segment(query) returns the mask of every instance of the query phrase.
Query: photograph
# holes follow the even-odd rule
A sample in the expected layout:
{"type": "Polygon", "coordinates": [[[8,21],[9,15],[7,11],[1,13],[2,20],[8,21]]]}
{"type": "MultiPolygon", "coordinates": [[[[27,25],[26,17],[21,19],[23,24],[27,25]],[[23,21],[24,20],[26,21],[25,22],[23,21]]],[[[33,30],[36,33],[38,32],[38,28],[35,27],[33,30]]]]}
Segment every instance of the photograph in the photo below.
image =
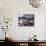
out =
{"type": "Polygon", "coordinates": [[[34,14],[23,14],[23,15],[18,17],[18,26],[34,26],[34,14]]]}

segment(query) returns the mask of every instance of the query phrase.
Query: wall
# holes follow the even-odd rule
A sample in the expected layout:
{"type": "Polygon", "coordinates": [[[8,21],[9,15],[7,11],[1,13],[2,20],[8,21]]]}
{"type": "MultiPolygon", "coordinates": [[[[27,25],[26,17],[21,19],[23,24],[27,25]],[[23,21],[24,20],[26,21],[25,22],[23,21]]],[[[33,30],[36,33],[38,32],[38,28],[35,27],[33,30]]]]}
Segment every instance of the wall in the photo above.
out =
{"type": "MultiPolygon", "coordinates": [[[[45,25],[45,18],[46,12],[45,14],[46,10],[46,6],[43,4],[42,6],[44,7],[36,8],[31,7],[28,0],[0,0],[0,17],[6,16],[7,17],[13,17],[13,20],[12,25],[10,31],[8,31],[14,38],[15,36],[17,40],[26,40],[30,37],[31,37],[35,34],[36,34],[38,39],[41,40],[42,40],[46,39],[45,36],[45,27],[44,29],[45,25]],[[34,14],[35,14],[35,26],[33,27],[18,27],[17,24],[17,20],[18,14],[25,14],[23,13],[34,14]]],[[[1,31],[0,35],[3,35],[1,33],[3,32],[1,31]]],[[[0,39],[2,39],[2,36],[0,36],[0,39]]]]}

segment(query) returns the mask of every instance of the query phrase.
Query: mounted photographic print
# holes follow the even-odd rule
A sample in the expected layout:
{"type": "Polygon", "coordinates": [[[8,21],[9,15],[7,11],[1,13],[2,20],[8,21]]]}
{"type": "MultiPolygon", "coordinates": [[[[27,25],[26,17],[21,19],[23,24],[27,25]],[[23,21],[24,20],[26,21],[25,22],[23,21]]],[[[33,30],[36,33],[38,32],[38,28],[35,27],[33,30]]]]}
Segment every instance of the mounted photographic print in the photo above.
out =
{"type": "Polygon", "coordinates": [[[23,14],[20,16],[18,16],[18,26],[34,26],[34,14],[23,14]]]}

